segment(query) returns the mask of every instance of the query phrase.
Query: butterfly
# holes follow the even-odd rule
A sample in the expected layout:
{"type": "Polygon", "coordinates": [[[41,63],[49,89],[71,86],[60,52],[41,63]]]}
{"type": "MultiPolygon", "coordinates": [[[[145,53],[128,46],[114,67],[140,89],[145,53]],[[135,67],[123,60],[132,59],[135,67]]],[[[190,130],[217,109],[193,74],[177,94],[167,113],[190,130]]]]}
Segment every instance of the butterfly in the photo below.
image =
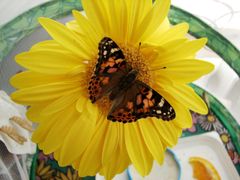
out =
{"type": "Polygon", "coordinates": [[[175,112],[173,108],[160,94],[143,82],[137,80],[138,72],[137,70],[132,68],[125,58],[124,54],[117,44],[109,37],[104,37],[100,42],[98,48],[98,60],[88,86],[89,97],[92,103],[94,103],[98,100],[104,96],[108,96],[108,97],[112,102],[112,106],[108,114],[107,119],[116,122],[128,123],[137,121],[139,119],[149,117],[154,117],[169,121],[175,119],[175,112]]]}

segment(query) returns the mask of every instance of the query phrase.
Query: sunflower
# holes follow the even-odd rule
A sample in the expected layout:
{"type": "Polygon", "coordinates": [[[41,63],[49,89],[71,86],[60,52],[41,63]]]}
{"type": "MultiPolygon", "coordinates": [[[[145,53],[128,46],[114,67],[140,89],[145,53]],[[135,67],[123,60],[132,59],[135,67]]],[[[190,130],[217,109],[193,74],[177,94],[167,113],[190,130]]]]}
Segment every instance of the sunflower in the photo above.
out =
{"type": "Polygon", "coordinates": [[[18,103],[28,105],[27,118],[39,124],[32,138],[46,154],[53,153],[61,166],[71,165],[78,170],[79,176],[91,176],[99,173],[110,179],[127,168],[132,163],[141,176],[146,176],[150,171],[154,160],[162,164],[166,148],[174,146],[181,135],[182,129],[191,127],[192,122],[190,110],[203,114],[207,113],[207,106],[188,84],[213,70],[213,65],[207,62],[193,58],[197,51],[205,45],[206,39],[189,40],[185,37],[188,30],[188,24],[182,23],[175,26],[170,26],[167,16],[170,5],[170,0],[156,0],[153,4],[152,0],[81,0],[85,13],[73,11],[74,20],[64,25],[48,18],[39,18],[40,23],[53,39],[37,43],[28,52],[24,52],[16,56],[16,62],[28,70],[18,74],[11,79],[11,84],[18,90],[12,94],[12,99],[18,103]],[[138,78],[151,87],[166,99],[172,106],[176,114],[175,120],[169,121],[163,121],[154,117],[147,117],[131,123],[125,123],[113,122],[107,119],[110,104],[109,99],[104,97],[93,104],[89,99],[88,86],[98,60],[98,43],[105,37],[109,37],[120,47],[128,63],[139,72],[138,78]]]}

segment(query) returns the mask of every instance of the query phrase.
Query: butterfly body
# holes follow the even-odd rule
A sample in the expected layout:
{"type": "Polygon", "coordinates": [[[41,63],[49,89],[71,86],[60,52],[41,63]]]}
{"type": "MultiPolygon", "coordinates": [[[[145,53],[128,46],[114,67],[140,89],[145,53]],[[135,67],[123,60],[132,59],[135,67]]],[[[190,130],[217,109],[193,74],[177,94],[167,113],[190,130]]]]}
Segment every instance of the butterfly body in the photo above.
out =
{"type": "Polygon", "coordinates": [[[114,88],[109,96],[109,99],[112,100],[113,100],[118,96],[122,95],[122,93],[123,93],[133,84],[136,79],[138,72],[137,70],[132,70],[125,76],[123,76],[119,83],[119,85],[114,88]]]}
{"type": "Polygon", "coordinates": [[[97,64],[95,68],[94,73],[89,83],[89,89],[88,87],[90,101],[91,100],[93,104],[104,96],[108,96],[109,100],[112,101],[112,106],[107,117],[110,120],[114,122],[116,121],[126,123],[137,121],[139,119],[149,117],[155,117],[164,120],[171,120],[175,118],[175,112],[171,105],[158,93],[146,84],[142,82],[137,79],[138,75],[138,70],[132,68],[130,64],[128,64],[125,58],[123,53],[116,43],[112,39],[105,37],[100,41],[99,46],[99,55],[97,64]]]}

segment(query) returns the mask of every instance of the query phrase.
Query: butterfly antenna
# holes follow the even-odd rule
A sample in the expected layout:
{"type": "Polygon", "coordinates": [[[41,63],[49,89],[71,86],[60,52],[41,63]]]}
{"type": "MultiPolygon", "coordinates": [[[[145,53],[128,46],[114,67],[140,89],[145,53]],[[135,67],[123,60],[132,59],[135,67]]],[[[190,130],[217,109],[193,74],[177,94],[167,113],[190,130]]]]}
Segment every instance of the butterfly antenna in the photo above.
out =
{"type": "Polygon", "coordinates": [[[165,67],[158,67],[150,69],[148,70],[151,71],[155,71],[160,70],[168,68],[164,66],[165,67]]]}
{"type": "Polygon", "coordinates": [[[139,60],[140,50],[141,46],[141,42],[139,42],[139,44],[137,54],[137,60],[139,60]]]}

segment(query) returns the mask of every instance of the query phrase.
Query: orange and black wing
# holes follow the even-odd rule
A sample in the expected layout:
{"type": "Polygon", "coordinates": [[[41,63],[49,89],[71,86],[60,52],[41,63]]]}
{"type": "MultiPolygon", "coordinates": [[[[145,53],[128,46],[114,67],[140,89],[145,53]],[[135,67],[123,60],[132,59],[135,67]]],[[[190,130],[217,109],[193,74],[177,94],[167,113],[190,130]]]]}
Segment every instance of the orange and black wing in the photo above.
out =
{"type": "Polygon", "coordinates": [[[135,81],[131,87],[121,96],[119,96],[114,100],[112,108],[108,116],[108,119],[115,122],[116,121],[126,123],[137,121],[139,119],[149,117],[155,117],[160,119],[170,121],[168,120],[173,120],[175,117],[175,112],[173,108],[167,101],[167,100],[154,90],[147,85],[140,81],[135,81]]]}
{"type": "Polygon", "coordinates": [[[100,42],[98,47],[99,51],[98,56],[98,61],[95,68],[94,73],[89,83],[88,91],[89,93],[89,97],[92,102],[93,103],[104,95],[108,94],[115,86],[117,86],[122,77],[128,73],[131,69],[131,68],[127,63],[126,61],[123,53],[117,44],[111,39],[107,37],[104,37],[100,42]]]}

